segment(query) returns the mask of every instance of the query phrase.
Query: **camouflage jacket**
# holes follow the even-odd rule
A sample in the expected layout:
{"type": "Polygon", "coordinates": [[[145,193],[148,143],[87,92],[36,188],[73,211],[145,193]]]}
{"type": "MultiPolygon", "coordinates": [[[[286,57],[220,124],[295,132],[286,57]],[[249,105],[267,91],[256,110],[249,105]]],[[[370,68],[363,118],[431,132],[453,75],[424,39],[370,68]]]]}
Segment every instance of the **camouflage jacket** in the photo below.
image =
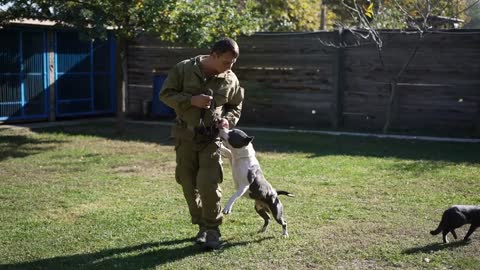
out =
{"type": "Polygon", "coordinates": [[[201,70],[200,65],[200,59],[207,56],[201,55],[181,62],[175,65],[169,72],[160,92],[160,100],[174,109],[177,116],[178,121],[184,123],[189,127],[195,127],[199,125],[202,114],[202,109],[191,105],[191,96],[202,94],[209,94],[208,89],[212,89],[215,108],[205,111],[203,119],[205,126],[213,126],[214,116],[226,118],[228,120],[230,127],[234,127],[240,118],[243,99],[244,97],[244,90],[240,87],[239,82],[235,74],[230,70],[207,79],[201,70]]]}

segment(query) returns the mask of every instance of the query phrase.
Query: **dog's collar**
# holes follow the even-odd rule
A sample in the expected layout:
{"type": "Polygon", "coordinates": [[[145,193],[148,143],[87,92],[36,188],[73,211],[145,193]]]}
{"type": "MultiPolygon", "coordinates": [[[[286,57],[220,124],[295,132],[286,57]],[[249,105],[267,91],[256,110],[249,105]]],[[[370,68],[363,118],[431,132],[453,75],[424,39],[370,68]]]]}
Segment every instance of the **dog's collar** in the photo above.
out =
{"type": "Polygon", "coordinates": [[[255,153],[251,154],[244,155],[238,156],[236,156],[235,159],[242,159],[255,157],[255,153]]]}
{"type": "Polygon", "coordinates": [[[237,159],[251,158],[256,156],[256,153],[254,149],[250,149],[246,151],[235,157],[237,159]]]}

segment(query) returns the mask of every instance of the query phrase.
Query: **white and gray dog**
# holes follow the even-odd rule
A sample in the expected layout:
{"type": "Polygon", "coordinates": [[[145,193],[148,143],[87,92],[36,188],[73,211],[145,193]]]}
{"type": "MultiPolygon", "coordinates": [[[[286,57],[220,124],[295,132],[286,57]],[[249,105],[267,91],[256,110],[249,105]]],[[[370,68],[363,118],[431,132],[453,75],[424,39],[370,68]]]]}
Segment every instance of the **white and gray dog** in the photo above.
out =
{"type": "Polygon", "coordinates": [[[255,210],[264,220],[264,224],[259,232],[265,232],[268,227],[271,214],[276,221],[282,226],[283,230],[282,237],[288,237],[287,223],[283,216],[284,208],[277,195],[285,195],[293,197],[293,194],[285,191],[275,190],[265,178],[255,155],[255,151],[252,144],[253,137],[249,136],[244,132],[238,129],[220,129],[220,137],[226,147],[221,147],[221,154],[229,159],[231,165],[233,178],[236,187],[236,191],[228,201],[223,211],[224,214],[230,214],[234,203],[239,198],[248,192],[249,197],[255,200],[255,210]]]}

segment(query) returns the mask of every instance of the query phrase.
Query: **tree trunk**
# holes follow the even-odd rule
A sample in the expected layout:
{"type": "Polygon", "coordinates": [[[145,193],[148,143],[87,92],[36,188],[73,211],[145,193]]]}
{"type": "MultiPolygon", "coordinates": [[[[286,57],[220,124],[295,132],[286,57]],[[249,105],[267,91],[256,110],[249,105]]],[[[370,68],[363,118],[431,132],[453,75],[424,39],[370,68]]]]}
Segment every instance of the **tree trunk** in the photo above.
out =
{"type": "Polygon", "coordinates": [[[327,9],[326,6],[321,3],[321,7],[320,24],[320,30],[326,30],[327,13],[327,9]]]}
{"type": "Polygon", "coordinates": [[[116,130],[118,134],[123,134],[125,127],[126,102],[126,97],[128,82],[127,57],[127,43],[125,39],[119,38],[118,43],[119,41],[119,47],[120,69],[120,75],[121,73],[120,83],[117,87],[117,121],[116,130]]]}

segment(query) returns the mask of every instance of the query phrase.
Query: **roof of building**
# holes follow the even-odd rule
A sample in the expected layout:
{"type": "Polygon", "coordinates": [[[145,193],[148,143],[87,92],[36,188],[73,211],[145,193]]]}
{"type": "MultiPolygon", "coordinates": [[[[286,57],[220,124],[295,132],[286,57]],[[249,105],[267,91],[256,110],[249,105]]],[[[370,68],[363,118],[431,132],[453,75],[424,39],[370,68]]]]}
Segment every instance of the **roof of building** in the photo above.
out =
{"type": "Polygon", "coordinates": [[[47,26],[54,26],[59,24],[57,22],[45,20],[43,21],[35,19],[16,19],[18,20],[13,20],[8,23],[13,24],[28,25],[47,26]]]}

